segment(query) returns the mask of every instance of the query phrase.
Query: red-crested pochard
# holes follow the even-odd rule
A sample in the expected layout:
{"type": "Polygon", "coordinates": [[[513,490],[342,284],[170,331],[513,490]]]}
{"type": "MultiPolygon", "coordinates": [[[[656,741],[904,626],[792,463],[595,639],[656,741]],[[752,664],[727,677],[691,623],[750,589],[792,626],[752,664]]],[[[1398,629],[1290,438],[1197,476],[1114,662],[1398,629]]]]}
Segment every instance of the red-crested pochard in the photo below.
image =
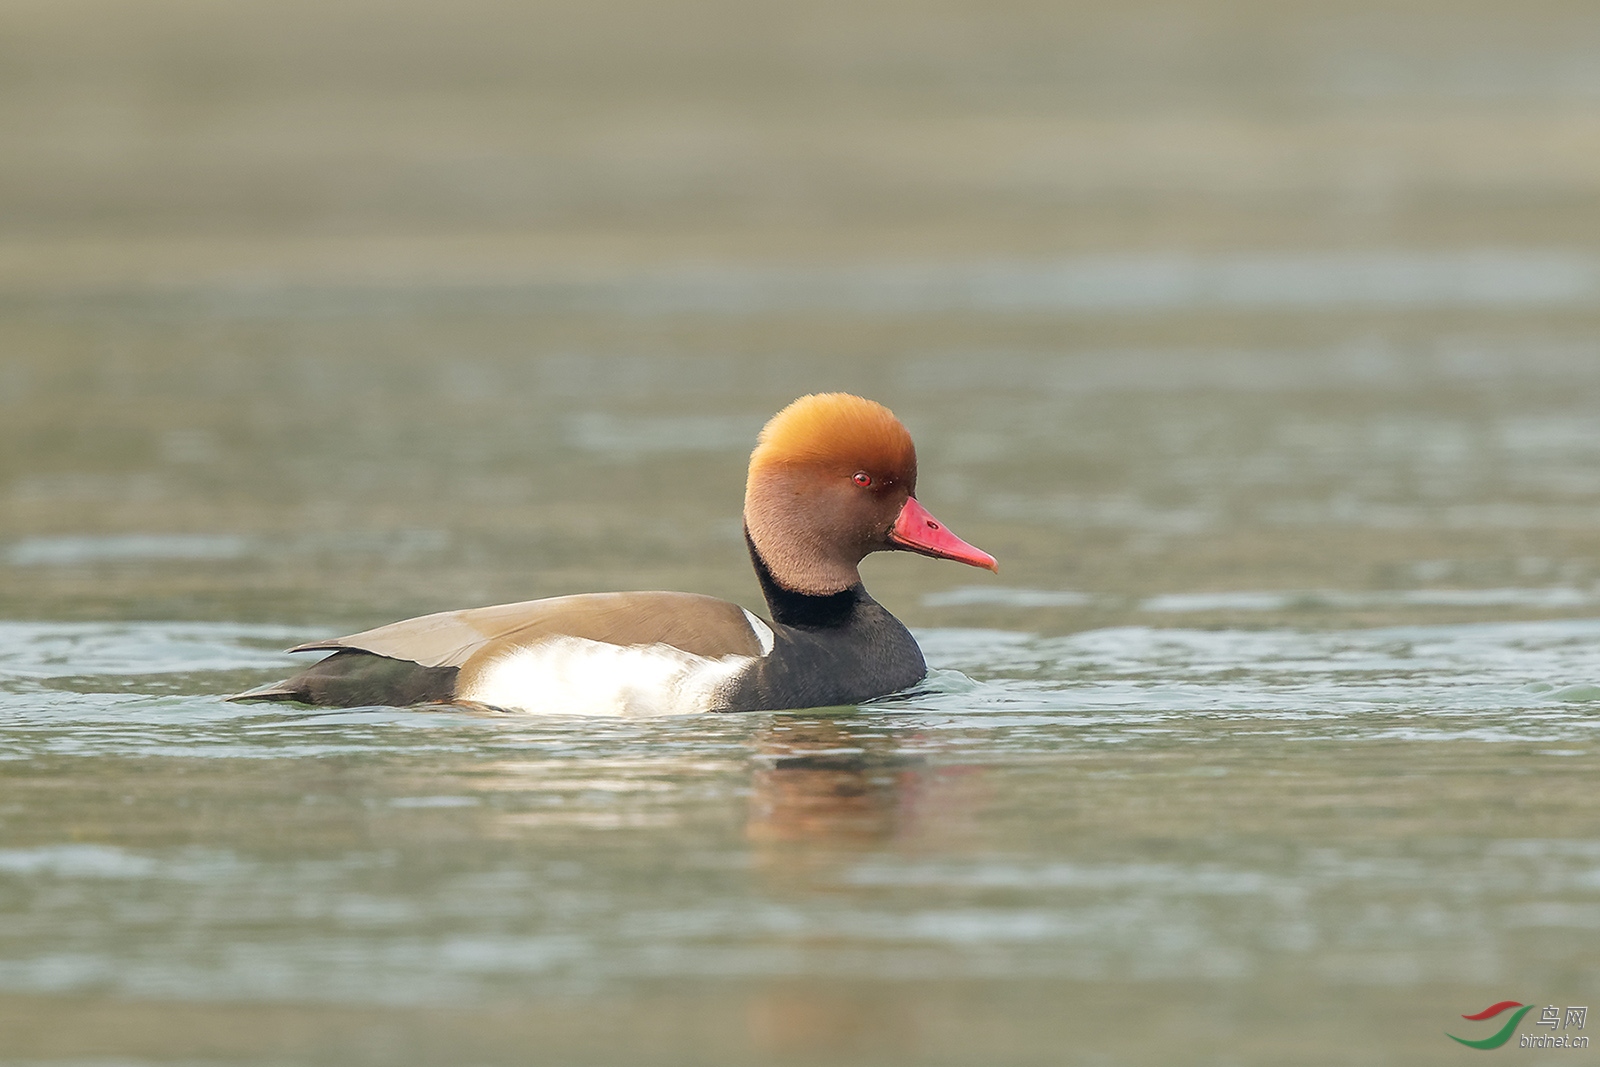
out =
{"type": "Polygon", "coordinates": [[[916,454],[908,431],[885,406],[845,393],[803,396],[773,417],[761,432],[749,466],[744,509],[745,539],[771,615],[771,624],[733,603],[701,595],[671,592],[596,593],[431,614],[345,637],[301,645],[292,651],[328,650],[334,653],[290,679],[237,695],[230,700],[291,701],[341,707],[448,703],[501,709],[595,714],[768,710],[849,704],[892,693],[923,680],[927,666],[909,630],[866,593],[857,566],[871,551],[904,550],[996,570],[994,558],[957,538],[916,501],[916,454]]]}

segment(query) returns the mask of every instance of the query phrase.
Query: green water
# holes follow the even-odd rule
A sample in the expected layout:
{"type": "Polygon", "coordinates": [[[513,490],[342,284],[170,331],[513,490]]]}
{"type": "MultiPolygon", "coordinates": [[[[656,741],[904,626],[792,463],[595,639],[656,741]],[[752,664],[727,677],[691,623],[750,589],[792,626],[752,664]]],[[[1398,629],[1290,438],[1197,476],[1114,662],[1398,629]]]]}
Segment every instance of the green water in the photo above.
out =
{"type": "Polygon", "coordinates": [[[1461,1019],[1499,1001],[1587,1007],[1600,981],[1600,336],[1600,18],[1584,4],[822,4],[120,5],[0,3],[0,1062],[7,1065],[418,1064],[1407,1064],[1456,1061],[1500,1022],[1461,1019]],[[760,606],[738,527],[744,462],[761,421],[798,394],[845,388],[889,403],[918,440],[923,502],[1002,565],[1000,576],[906,555],[868,561],[869,588],[917,632],[935,672],[920,690],[855,710],[625,721],[381,709],[331,712],[223,704],[219,696],[284,674],[282,647],[431,610],[599,589],[682,588],[760,606]]]}

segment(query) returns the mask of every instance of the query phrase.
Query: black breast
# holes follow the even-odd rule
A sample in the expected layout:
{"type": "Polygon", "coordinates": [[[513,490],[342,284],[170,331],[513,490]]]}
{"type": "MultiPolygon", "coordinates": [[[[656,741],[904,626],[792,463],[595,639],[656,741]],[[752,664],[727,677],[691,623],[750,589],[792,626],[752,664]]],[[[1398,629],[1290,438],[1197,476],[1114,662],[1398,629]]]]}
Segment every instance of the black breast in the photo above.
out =
{"type": "Polygon", "coordinates": [[[775,620],[773,650],[745,674],[719,710],[743,711],[832,706],[853,704],[901,690],[922,680],[926,674],[925,660],[914,638],[898,620],[857,586],[851,591],[850,609],[831,625],[788,625],[775,620]]]}
{"type": "Polygon", "coordinates": [[[815,595],[798,592],[779,584],[746,531],[746,543],[774,623],[774,649],[739,678],[718,711],[746,711],[848,705],[893,693],[923,680],[927,667],[918,644],[904,625],[868,595],[860,583],[837,594],[815,595]]]}

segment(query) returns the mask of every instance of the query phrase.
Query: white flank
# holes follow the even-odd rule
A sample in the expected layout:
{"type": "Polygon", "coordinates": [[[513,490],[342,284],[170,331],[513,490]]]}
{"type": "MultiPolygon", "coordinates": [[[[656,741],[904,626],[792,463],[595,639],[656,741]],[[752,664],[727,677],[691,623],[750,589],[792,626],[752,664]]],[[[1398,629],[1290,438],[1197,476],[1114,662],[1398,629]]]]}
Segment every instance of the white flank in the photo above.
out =
{"type": "MultiPolygon", "coordinates": [[[[720,693],[754,658],[732,655],[715,659],[694,655],[668,645],[626,646],[562,636],[513,653],[487,666],[457,695],[460,699],[507,710],[582,716],[644,716],[700,713],[716,707],[720,693]]],[[[770,649],[771,633],[768,629],[762,647],[770,649]]]]}
{"type": "Polygon", "coordinates": [[[752,629],[760,643],[762,657],[771,653],[774,647],[775,640],[774,633],[766,623],[746,609],[742,609],[752,629]]]}

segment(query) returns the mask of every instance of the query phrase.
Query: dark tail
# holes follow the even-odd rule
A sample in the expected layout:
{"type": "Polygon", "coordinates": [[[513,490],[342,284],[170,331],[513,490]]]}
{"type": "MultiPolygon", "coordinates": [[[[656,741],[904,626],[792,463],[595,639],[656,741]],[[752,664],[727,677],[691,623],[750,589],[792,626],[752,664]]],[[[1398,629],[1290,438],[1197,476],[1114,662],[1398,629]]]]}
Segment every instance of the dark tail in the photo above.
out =
{"type": "Polygon", "coordinates": [[[394,706],[453,702],[456,694],[457,667],[427,667],[411,661],[392,658],[357,649],[341,649],[291,678],[227,697],[232,702],[297,702],[310,705],[339,707],[394,706]]]}

